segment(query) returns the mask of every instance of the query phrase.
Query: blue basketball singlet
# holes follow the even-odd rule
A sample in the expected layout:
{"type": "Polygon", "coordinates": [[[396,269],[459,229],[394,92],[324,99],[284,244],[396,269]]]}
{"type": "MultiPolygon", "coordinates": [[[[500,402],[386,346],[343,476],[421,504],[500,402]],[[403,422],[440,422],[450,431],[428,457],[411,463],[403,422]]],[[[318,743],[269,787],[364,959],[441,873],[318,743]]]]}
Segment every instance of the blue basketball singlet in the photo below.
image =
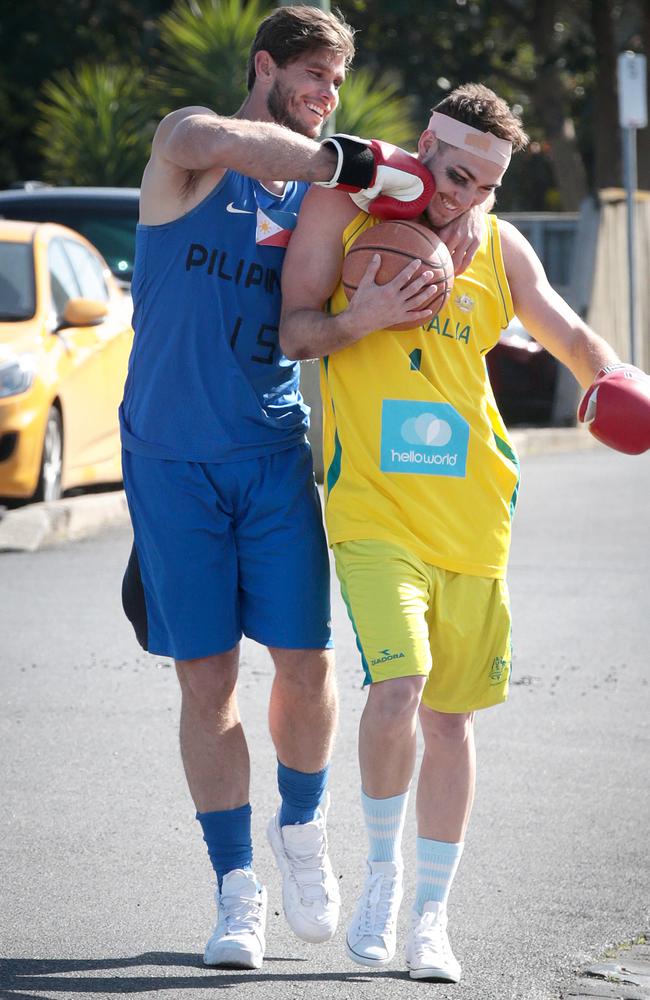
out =
{"type": "Polygon", "coordinates": [[[132,286],[135,338],[120,416],[124,449],[138,454],[167,459],[206,462],[238,460],[278,451],[304,440],[309,412],[299,392],[299,365],[283,357],[277,340],[280,309],[280,276],[285,249],[308,185],[289,181],[282,196],[268,192],[259,181],[228,171],[208,197],[185,216],[161,226],[137,226],[135,272],[132,286]]]}
{"type": "Polygon", "coordinates": [[[284,255],[307,185],[290,181],[282,195],[272,194],[258,181],[229,171],[205,200],[182,218],[160,226],[138,225],[133,287],[135,337],[120,415],[125,486],[134,529],[140,597],[128,594],[128,573],[124,604],[140,639],[150,651],[183,660],[209,656],[233,648],[243,633],[265,645],[286,648],[323,648],[331,644],[329,605],[329,563],[309,447],[305,440],[309,411],[299,391],[299,365],[286,359],[279,348],[280,276],[284,255]]]}

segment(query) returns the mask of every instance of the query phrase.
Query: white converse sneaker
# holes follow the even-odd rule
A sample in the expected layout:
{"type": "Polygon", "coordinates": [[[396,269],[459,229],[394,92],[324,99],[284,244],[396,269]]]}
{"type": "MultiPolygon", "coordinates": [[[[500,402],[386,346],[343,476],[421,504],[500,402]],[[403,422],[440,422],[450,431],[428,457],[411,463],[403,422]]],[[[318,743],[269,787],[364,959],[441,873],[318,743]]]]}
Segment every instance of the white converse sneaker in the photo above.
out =
{"type": "Polygon", "coordinates": [[[402,896],[403,867],[402,863],[367,861],[368,874],[347,933],[346,941],[348,955],[359,964],[372,967],[386,965],[395,955],[397,918],[402,896]]]}
{"type": "Polygon", "coordinates": [[[267,890],[259,885],[253,871],[236,869],[223,876],[221,892],[216,892],[218,916],[217,924],[205,948],[204,961],[205,965],[255,969],[262,967],[265,947],[265,927],[267,903],[267,890]]]}
{"type": "Polygon", "coordinates": [[[294,933],[302,940],[313,943],[320,943],[331,939],[336,931],[340,907],[338,883],[327,854],[326,817],[329,801],[328,795],[321,805],[315,819],[305,824],[298,824],[279,827],[279,809],[269,823],[267,831],[268,839],[277,861],[283,879],[283,906],[286,918],[294,933]]]}
{"type": "Polygon", "coordinates": [[[434,901],[426,902],[421,916],[416,910],[412,910],[412,927],[407,939],[406,950],[406,963],[412,979],[430,979],[458,983],[461,977],[461,967],[451,949],[447,934],[447,916],[445,904],[434,901]]]}

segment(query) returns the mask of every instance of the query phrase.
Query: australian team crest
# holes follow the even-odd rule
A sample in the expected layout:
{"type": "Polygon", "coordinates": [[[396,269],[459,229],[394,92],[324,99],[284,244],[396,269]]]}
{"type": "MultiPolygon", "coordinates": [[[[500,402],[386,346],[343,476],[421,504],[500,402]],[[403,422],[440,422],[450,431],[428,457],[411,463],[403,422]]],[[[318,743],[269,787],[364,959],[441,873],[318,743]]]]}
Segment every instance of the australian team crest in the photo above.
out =
{"type": "Polygon", "coordinates": [[[475,302],[467,293],[455,296],[454,303],[462,312],[467,313],[471,312],[474,308],[475,302]]]}

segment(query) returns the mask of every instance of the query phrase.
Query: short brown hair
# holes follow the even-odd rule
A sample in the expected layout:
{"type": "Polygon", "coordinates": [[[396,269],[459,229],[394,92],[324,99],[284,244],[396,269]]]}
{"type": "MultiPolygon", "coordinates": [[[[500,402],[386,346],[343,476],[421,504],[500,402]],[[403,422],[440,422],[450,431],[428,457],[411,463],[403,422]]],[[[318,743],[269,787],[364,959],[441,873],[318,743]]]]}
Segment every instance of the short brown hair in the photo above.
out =
{"type": "Polygon", "coordinates": [[[255,82],[255,55],[260,51],[268,51],[277,65],[283,67],[308,52],[324,47],[345,57],[346,69],[351,63],[355,54],[353,30],[337,9],[330,13],[309,5],[281,6],[261,22],[249,52],[247,85],[250,92],[255,82]]]}
{"type": "Polygon", "coordinates": [[[498,138],[512,142],[513,151],[524,149],[528,143],[528,136],[524,130],[521,119],[513,112],[505,101],[484,85],[469,83],[456,88],[442,100],[434,106],[433,111],[446,115],[484,132],[490,132],[498,138]]]}

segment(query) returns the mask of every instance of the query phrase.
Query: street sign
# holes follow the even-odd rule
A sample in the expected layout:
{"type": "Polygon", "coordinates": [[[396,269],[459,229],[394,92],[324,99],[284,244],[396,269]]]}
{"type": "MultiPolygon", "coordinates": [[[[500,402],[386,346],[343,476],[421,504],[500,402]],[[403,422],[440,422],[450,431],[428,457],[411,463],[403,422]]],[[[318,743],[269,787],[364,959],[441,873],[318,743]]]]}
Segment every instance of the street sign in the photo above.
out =
{"type": "Polygon", "coordinates": [[[646,56],[629,51],[620,54],[617,61],[618,81],[619,115],[620,124],[622,128],[644,128],[648,125],[646,79],[646,56]]]}

